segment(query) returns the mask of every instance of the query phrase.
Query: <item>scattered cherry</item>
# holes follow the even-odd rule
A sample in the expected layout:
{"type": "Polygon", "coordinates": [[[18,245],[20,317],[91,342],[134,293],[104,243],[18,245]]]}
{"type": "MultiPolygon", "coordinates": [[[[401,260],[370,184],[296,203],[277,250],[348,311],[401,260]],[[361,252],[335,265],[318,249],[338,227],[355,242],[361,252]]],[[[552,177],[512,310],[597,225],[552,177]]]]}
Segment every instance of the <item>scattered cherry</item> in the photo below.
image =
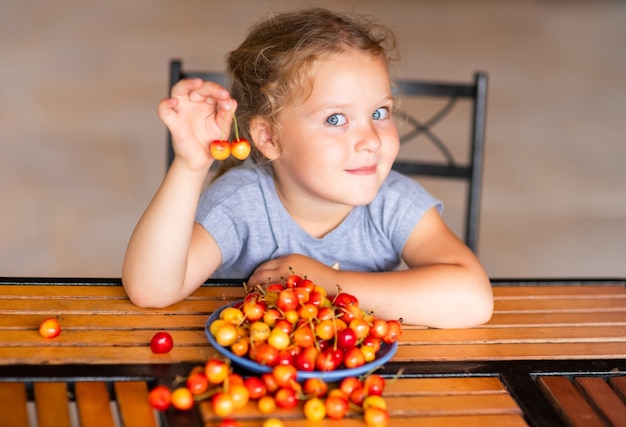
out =
{"type": "Polygon", "coordinates": [[[163,385],[158,385],[149,391],[148,399],[150,406],[159,411],[164,411],[168,409],[171,403],[171,391],[167,386],[163,385]]]}
{"type": "Polygon", "coordinates": [[[173,339],[169,333],[161,331],[156,333],[153,337],[150,342],[150,347],[153,353],[158,354],[168,353],[173,347],[173,339]]]}
{"type": "Polygon", "coordinates": [[[61,327],[59,322],[57,318],[48,318],[41,323],[39,327],[39,333],[43,338],[51,339],[57,337],[61,332],[61,327]]]}

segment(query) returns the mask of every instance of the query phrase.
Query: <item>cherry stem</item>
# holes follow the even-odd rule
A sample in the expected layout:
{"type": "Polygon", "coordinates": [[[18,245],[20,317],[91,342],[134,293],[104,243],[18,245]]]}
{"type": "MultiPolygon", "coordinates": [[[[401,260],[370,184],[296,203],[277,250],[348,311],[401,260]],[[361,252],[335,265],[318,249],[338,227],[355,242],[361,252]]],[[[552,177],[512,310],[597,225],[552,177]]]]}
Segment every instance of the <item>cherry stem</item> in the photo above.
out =
{"type": "Polygon", "coordinates": [[[235,135],[236,141],[240,141],[239,140],[238,126],[236,116],[233,112],[233,121],[235,129],[235,135]]]}

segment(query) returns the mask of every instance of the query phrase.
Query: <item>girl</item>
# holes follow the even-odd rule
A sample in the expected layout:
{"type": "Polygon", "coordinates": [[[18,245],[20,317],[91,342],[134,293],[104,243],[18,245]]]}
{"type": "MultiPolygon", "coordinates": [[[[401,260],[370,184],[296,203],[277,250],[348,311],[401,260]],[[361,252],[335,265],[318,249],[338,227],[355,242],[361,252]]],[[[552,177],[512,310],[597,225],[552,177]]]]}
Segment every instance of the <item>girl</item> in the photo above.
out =
{"type": "Polygon", "coordinates": [[[473,327],[491,319],[493,300],[490,283],[476,256],[446,227],[440,215],[440,203],[414,181],[390,170],[399,149],[399,137],[391,115],[394,105],[388,68],[395,45],[393,35],[381,26],[318,8],[275,16],[253,28],[246,40],[228,56],[228,70],[233,81],[230,93],[218,85],[196,79],[181,81],[173,87],[171,97],[159,103],[158,114],[172,133],[175,158],[163,182],[131,236],[121,276],[130,300],[142,307],[164,307],[187,297],[209,277],[246,278],[250,285],[280,280],[294,271],[335,293],[338,287],[358,297],[361,306],[384,318],[403,318],[405,323],[442,328],[473,327]],[[240,131],[253,145],[252,159],[225,172],[203,192],[203,184],[213,160],[208,143],[228,135],[235,110],[240,131]],[[397,269],[402,260],[409,268],[397,269]]]}

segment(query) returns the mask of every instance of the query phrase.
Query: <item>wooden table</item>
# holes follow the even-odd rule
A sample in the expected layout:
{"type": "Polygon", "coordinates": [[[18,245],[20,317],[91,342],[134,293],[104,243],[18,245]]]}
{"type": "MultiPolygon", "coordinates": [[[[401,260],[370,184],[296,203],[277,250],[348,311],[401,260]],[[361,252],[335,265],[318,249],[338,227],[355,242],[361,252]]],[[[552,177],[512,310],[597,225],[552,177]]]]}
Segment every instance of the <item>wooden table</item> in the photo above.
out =
{"type": "MultiPolygon", "coordinates": [[[[626,280],[569,280],[525,281],[494,280],[495,310],[492,320],[482,327],[465,330],[437,330],[406,326],[397,353],[381,372],[390,378],[402,371],[401,379],[387,381],[386,396],[394,426],[479,426],[626,425],[626,280]]],[[[242,282],[209,282],[183,302],[164,309],[140,309],[129,302],[119,280],[95,279],[0,279],[0,401],[1,425],[28,426],[28,419],[38,419],[39,426],[56,425],[194,426],[217,425],[208,405],[200,403],[194,411],[154,413],[145,400],[149,388],[159,383],[169,384],[178,375],[183,375],[216,354],[206,339],[204,327],[208,316],[216,309],[243,296],[242,282]],[[148,346],[152,335],[161,329],[171,332],[176,344],[168,354],[153,354],[148,346]],[[59,338],[43,340],[36,331],[40,322],[51,315],[59,318],[63,329],[59,338]]],[[[243,426],[261,426],[262,418],[252,403],[237,414],[243,426]]],[[[280,411],[288,426],[304,425],[302,410],[280,411]]],[[[364,425],[359,416],[322,425],[364,425]]]]}

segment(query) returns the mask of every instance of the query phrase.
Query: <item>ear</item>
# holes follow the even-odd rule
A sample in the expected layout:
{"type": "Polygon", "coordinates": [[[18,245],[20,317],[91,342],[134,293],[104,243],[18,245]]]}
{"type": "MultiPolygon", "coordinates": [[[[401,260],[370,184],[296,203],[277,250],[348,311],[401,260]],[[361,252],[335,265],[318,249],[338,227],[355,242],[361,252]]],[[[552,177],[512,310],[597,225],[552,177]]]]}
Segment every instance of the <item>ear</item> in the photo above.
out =
{"type": "Polygon", "coordinates": [[[250,134],[256,147],[264,156],[266,158],[271,161],[275,160],[280,157],[281,152],[279,144],[275,137],[274,127],[272,125],[266,118],[256,117],[250,121],[250,134]]]}

